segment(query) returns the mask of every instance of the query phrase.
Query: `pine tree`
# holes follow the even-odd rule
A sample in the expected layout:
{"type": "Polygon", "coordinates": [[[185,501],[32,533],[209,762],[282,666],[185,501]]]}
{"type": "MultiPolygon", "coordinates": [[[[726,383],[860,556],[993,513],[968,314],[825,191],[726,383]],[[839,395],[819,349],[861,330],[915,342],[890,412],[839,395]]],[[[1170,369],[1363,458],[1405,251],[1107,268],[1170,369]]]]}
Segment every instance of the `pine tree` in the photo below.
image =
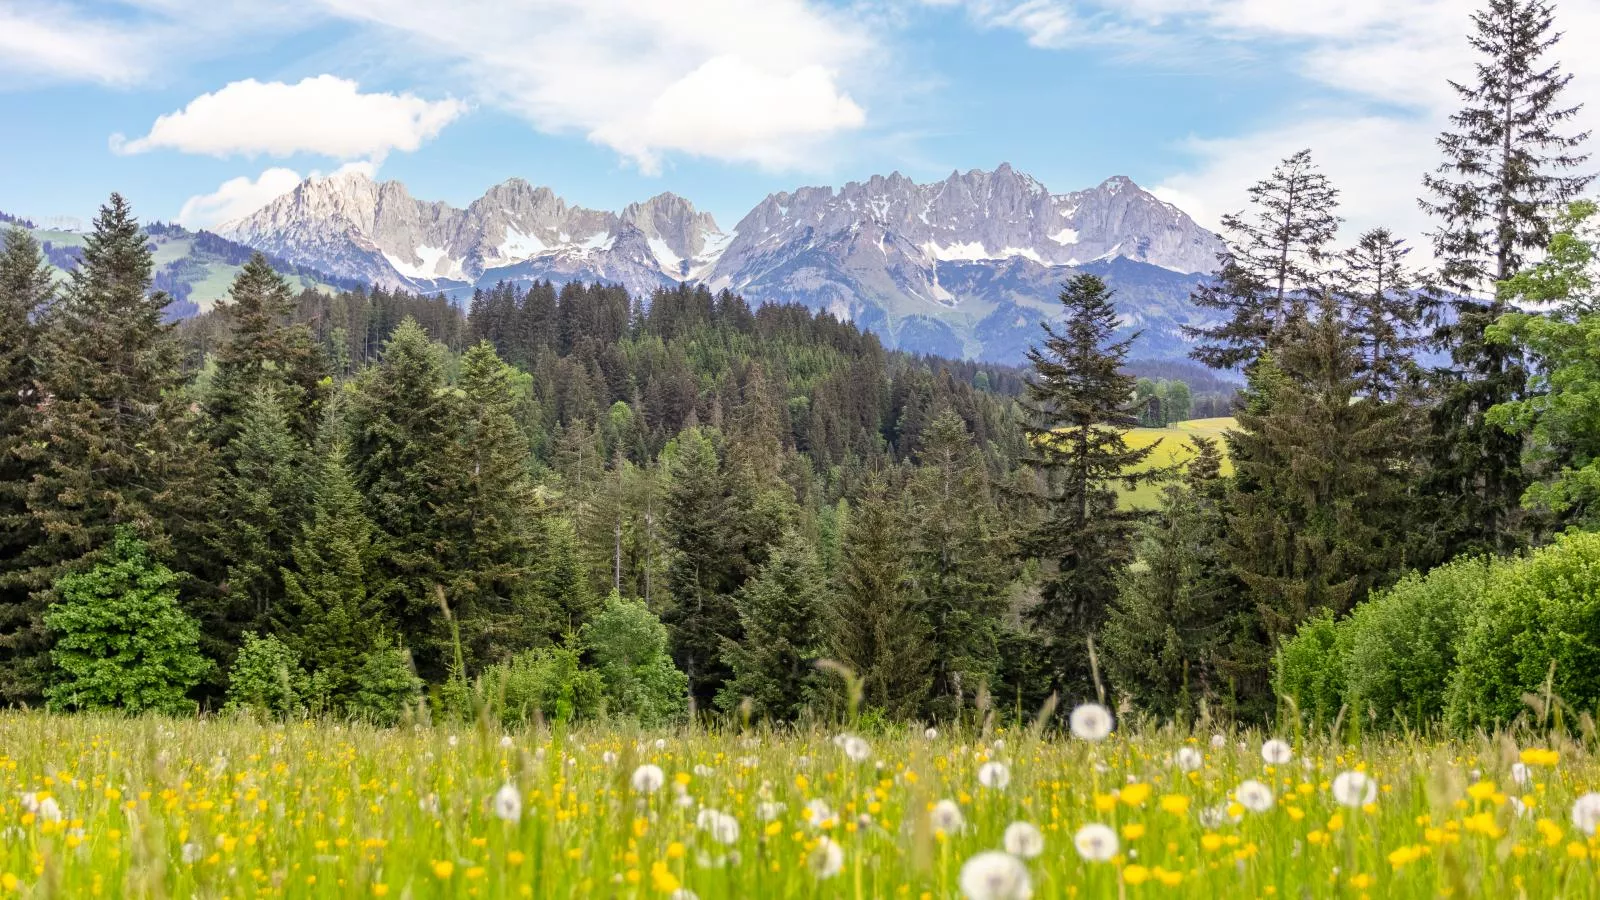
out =
{"type": "Polygon", "coordinates": [[[1323,609],[1342,614],[1403,562],[1405,472],[1393,450],[1407,429],[1404,405],[1360,397],[1365,381],[1357,337],[1329,304],[1313,320],[1298,322],[1274,356],[1265,357],[1251,373],[1246,406],[1238,412],[1238,428],[1226,434],[1236,471],[1226,551],[1234,571],[1250,590],[1272,642],[1289,634],[1305,619],[1323,609]]]}
{"type": "Polygon", "coordinates": [[[375,529],[363,510],[362,499],[354,483],[342,443],[333,442],[321,462],[311,513],[292,549],[293,564],[281,570],[286,600],[276,614],[278,630],[314,676],[321,704],[339,710],[360,688],[357,677],[366,657],[389,633],[391,626],[382,603],[369,589],[377,552],[375,529]]]}
{"type": "Polygon", "coordinates": [[[219,307],[230,330],[228,339],[216,355],[216,368],[206,400],[211,442],[223,450],[222,461],[226,467],[233,460],[225,448],[241,428],[246,408],[258,390],[269,389],[277,398],[288,417],[291,433],[308,445],[319,423],[323,378],[328,374],[327,365],[307,326],[293,323],[294,300],[287,282],[275,272],[262,254],[255,252],[245,264],[230,287],[229,302],[219,307]]]}
{"type": "Polygon", "coordinates": [[[441,578],[458,623],[468,667],[503,658],[540,642],[535,631],[525,628],[531,596],[530,566],[537,536],[532,515],[537,504],[527,472],[528,446],[513,414],[517,399],[512,387],[512,373],[485,340],[472,348],[462,357],[457,396],[451,407],[451,433],[449,443],[438,451],[444,498],[432,511],[434,528],[439,529],[441,578]]]}
{"type": "Polygon", "coordinates": [[[945,649],[934,642],[925,600],[914,578],[908,538],[909,530],[903,516],[880,482],[869,482],[858,505],[851,510],[837,582],[827,616],[828,646],[834,659],[852,668],[863,683],[863,702],[896,718],[910,718],[920,714],[934,685],[939,656],[945,649]]]}
{"type": "Polygon", "coordinates": [[[937,719],[955,715],[960,692],[995,683],[998,664],[998,635],[1006,608],[1005,592],[1009,577],[1004,543],[985,464],[962,417],[947,407],[939,412],[923,431],[909,491],[912,508],[915,577],[922,591],[934,654],[931,692],[934,703],[931,711],[937,719]]]}
{"type": "Polygon", "coordinates": [[[1543,59],[1558,41],[1552,5],[1546,0],[1490,0],[1473,18],[1474,32],[1468,39],[1480,57],[1473,83],[1450,82],[1463,104],[1437,142],[1446,159],[1423,181],[1429,195],[1420,205],[1440,222],[1432,237],[1444,287],[1454,292],[1452,318],[1439,326],[1438,337],[1451,353],[1452,367],[1437,376],[1440,400],[1433,419],[1428,492],[1443,502],[1450,550],[1510,551],[1526,538],[1518,504],[1527,484],[1520,463],[1522,439],[1484,420],[1491,407],[1523,399],[1527,386],[1527,368],[1513,345],[1485,341],[1484,330],[1510,309],[1497,286],[1524,269],[1528,253],[1542,251],[1552,235],[1551,222],[1561,204],[1580,195],[1593,177],[1575,173],[1589,158],[1579,150],[1589,135],[1568,130],[1580,107],[1562,105],[1571,76],[1543,59]]]}
{"type": "Polygon", "coordinates": [[[1119,508],[1115,482],[1132,485],[1158,476],[1157,470],[1137,471],[1157,447],[1130,448],[1124,435],[1138,420],[1126,410],[1136,379],[1120,371],[1132,339],[1110,341],[1119,321],[1109,290],[1100,278],[1085,273],[1070,280],[1060,295],[1066,318],[1060,326],[1045,324],[1046,341],[1028,351],[1035,375],[1027,386],[1026,408],[1030,418],[1026,428],[1036,453],[1029,461],[1041,481],[1046,515],[1027,540],[1027,549],[1045,561],[1041,600],[1027,612],[1031,622],[1050,642],[1057,684],[1078,698],[1092,695],[1086,642],[1098,632],[1115,592],[1120,571],[1131,559],[1135,514],[1119,508]]]}
{"type": "Polygon", "coordinates": [[[717,705],[726,710],[735,710],[748,698],[756,716],[791,722],[818,698],[823,675],[813,666],[823,647],[821,616],[827,605],[823,573],[813,548],[800,534],[788,531],[759,573],[737,595],[736,606],[741,625],[742,641],[723,639],[723,657],[732,674],[717,695],[717,705]]]}
{"type": "Polygon", "coordinates": [[[15,226],[7,230],[0,253],[0,702],[15,702],[31,692],[32,677],[16,680],[13,665],[26,665],[39,637],[38,609],[25,582],[27,549],[41,538],[37,523],[29,515],[26,502],[28,484],[38,463],[28,463],[18,454],[33,405],[37,402],[36,384],[40,331],[38,320],[47,315],[55,293],[51,274],[38,245],[29,232],[15,226]]]}
{"type": "Polygon", "coordinates": [[[1391,401],[1421,378],[1413,355],[1420,342],[1425,303],[1419,286],[1405,259],[1409,251],[1402,240],[1396,239],[1387,229],[1379,228],[1366,232],[1342,255],[1340,268],[1334,273],[1337,294],[1344,307],[1344,314],[1358,340],[1366,375],[1363,395],[1379,401],[1391,401]]]}
{"type": "Polygon", "coordinates": [[[291,431],[290,417],[283,408],[277,394],[265,385],[258,385],[238,409],[239,425],[223,449],[232,465],[221,477],[220,526],[215,531],[218,555],[227,568],[224,596],[202,616],[208,650],[219,658],[226,658],[245,630],[263,630],[283,596],[282,568],[287,565],[309,501],[308,450],[291,431]]]}
{"type": "Polygon", "coordinates": [[[1197,306],[1223,313],[1228,320],[1212,327],[1185,328],[1187,335],[1202,342],[1190,356],[1213,368],[1226,369],[1251,363],[1273,344],[1273,336],[1307,295],[1320,294],[1324,279],[1323,264],[1340,222],[1336,215],[1338,192],[1313,162],[1309,150],[1303,150],[1284,160],[1268,178],[1249,188],[1253,210],[1223,217],[1227,249],[1219,256],[1220,272],[1195,290],[1191,299],[1197,306]]]}
{"type": "Polygon", "coordinates": [[[83,248],[80,265],[46,319],[39,343],[38,398],[29,413],[17,454],[36,470],[27,488],[27,510],[40,535],[28,549],[23,584],[33,592],[30,611],[20,617],[11,641],[16,664],[11,681],[20,696],[39,689],[24,658],[38,659],[45,646],[37,627],[52,586],[64,575],[87,566],[93,553],[109,543],[118,524],[136,524],[158,555],[189,552],[204,540],[196,536],[211,514],[194,506],[209,495],[209,458],[196,439],[182,388],[178,346],[161,317],[167,296],[151,293],[151,248],[125,201],[115,193],[99,214],[83,248]]]}
{"type": "Polygon", "coordinates": [[[377,530],[377,563],[368,583],[416,655],[419,668],[427,678],[441,677],[452,656],[451,636],[435,592],[445,576],[439,554],[441,533],[435,510],[448,501],[448,492],[438,462],[449,441],[451,403],[446,395],[442,365],[434,346],[416,320],[407,317],[384,346],[381,362],[363,373],[349,407],[350,463],[369,518],[377,530]]]}
{"type": "Polygon", "coordinates": [[[733,572],[726,480],[710,438],[697,429],[680,434],[671,468],[663,518],[674,555],[667,571],[671,602],[663,615],[671,636],[675,663],[689,677],[691,694],[701,703],[711,702],[730,672],[722,661],[724,639],[740,642],[738,614],[731,595],[740,583],[733,572]]]}
{"type": "Polygon", "coordinates": [[[1135,563],[1124,573],[1103,634],[1104,661],[1111,683],[1143,710],[1185,721],[1198,715],[1202,700],[1214,711],[1221,711],[1236,694],[1237,684],[1230,682],[1231,645],[1254,612],[1223,556],[1226,523],[1224,503],[1225,485],[1220,476],[1222,454],[1216,440],[1195,437],[1196,455],[1187,461],[1184,477],[1164,486],[1157,515],[1140,527],[1135,563]]]}

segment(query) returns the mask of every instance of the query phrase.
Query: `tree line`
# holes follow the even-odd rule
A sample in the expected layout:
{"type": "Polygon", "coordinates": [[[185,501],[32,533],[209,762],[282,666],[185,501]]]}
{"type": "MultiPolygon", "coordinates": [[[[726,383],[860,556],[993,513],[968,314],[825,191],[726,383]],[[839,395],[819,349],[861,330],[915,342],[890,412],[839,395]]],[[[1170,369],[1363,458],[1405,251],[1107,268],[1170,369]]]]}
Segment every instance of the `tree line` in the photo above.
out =
{"type": "Polygon", "coordinates": [[[217,311],[176,325],[164,323],[147,238],[120,196],[104,206],[66,285],[56,285],[39,247],[19,228],[6,234],[0,277],[0,696],[64,708],[246,708],[394,720],[405,714],[624,715],[657,724],[695,713],[792,720],[848,704],[847,672],[877,716],[927,720],[1006,714],[1109,694],[1124,708],[1164,717],[1270,717],[1291,685],[1283,649],[1405,583],[1458,557],[1512,556],[1590,520],[1600,438],[1591,427],[1593,286],[1581,134],[1568,133],[1551,6],[1538,0],[1493,0],[1473,20],[1482,63],[1425,182],[1437,268],[1421,272],[1396,234],[1372,228],[1339,247],[1338,191],[1305,150],[1250,189],[1248,208],[1227,218],[1219,270],[1193,297],[1215,320],[1191,332],[1197,362],[1246,379],[1224,445],[1203,439],[1175,466],[1158,466],[1128,431],[1193,413],[1194,397],[1177,379],[1131,375],[1111,290],[1092,274],[1070,280],[1024,371],[888,352],[854,325],[795,306],[749,307],[740,296],[687,285],[639,299],[607,285],[502,285],[476,292],[464,312],[445,299],[377,289],[295,293],[261,255],[248,259],[217,311]],[[1144,482],[1158,487],[1156,510],[1130,509],[1123,493],[1144,482]]]}

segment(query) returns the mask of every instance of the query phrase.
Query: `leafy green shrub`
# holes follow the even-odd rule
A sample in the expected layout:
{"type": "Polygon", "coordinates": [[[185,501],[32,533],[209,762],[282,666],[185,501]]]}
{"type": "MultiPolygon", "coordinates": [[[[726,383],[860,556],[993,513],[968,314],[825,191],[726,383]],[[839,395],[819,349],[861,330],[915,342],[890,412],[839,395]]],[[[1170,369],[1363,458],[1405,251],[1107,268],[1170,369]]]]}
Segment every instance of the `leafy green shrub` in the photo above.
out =
{"type": "Polygon", "coordinates": [[[258,637],[254,632],[245,632],[240,650],[230,671],[225,710],[250,712],[278,716],[292,715],[302,710],[310,686],[298,654],[275,636],[258,637]]]}
{"type": "Polygon", "coordinates": [[[1526,693],[1543,693],[1547,680],[1553,676],[1552,691],[1575,709],[1592,711],[1600,701],[1600,534],[1572,534],[1518,562],[1498,567],[1482,598],[1469,615],[1458,649],[1458,665],[1448,701],[1448,717],[1453,726],[1464,728],[1509,721],[1528,709],[1521,698],[1526,693]]]}
{"type": "Polygon", "coordinates": [[[601,712],[606,688],[598,672],[580,668],[578,651],[568,648],[541,648],[516,655],[506,662],[490,666],[477,680],[476,689],[481,701],[498,714],[504,724],[514,726],[533,719],[536,713],[547,719],[567,721],[595,717],[601,712]]]}
{"type": "Polygon", "coordinates": [[[342,712],[350,717],[381,725],[392,725],[399,721],[405,711],[419,700],[423,684],[415,672],[408,651],[383,641],[364,656],[356,674],[356,689],[345,702],[342,712]]]}
{"type": "Polygon", "coordinates": [[[1345,695],[1344,658],[1346,631],[1342,623],[1335,622],[1331,612],[1325,612],[1302,623],[1294,637],[1284,643],[1279,651],[1276,689],[1280,698],[1292,700],[1302,716],[1314,723],[1325,724],[1334,720],[1343,704],[1345,695]]]}
{"type": "Polygon", "coordinates": [[[625,599],[614,590],[601,609],[583,628],[582,637],[603,683],[607,713],[636,718],[642,726],[655,727],[681,720],[688,712],[688,677],[675,666],[667,651],[667,631],[660,620],[642,601],[625,599]]]}
{"type": "Polygon", "coordinates": [[[1407,721],[1414,725],[1439,718],[1445,711],[1448,689],[1457,661],[1456,652],[1462,626],[1498,568],[1504,566],[1484,559],[1463,558],[1421,575],[1412,574],[1357,607],[1339,627],[1343,632],[1343,698],[1355,712],[1375,711],[1380,722],[1407,721]]]}
{"type": "Polygon", "coordinates": [[[49,607],[43,622],[57,638],[51,656],[60,677],[45,692],[52,708],[192,713],[197,705],[185,696],[213,666],[198,650],[199,634],[197,623],[178,606],[175,574],[152,557],[147,546],[128,528],[121,528],[90,570],[62,577],[55,585],[58,600],[49,607]]]}

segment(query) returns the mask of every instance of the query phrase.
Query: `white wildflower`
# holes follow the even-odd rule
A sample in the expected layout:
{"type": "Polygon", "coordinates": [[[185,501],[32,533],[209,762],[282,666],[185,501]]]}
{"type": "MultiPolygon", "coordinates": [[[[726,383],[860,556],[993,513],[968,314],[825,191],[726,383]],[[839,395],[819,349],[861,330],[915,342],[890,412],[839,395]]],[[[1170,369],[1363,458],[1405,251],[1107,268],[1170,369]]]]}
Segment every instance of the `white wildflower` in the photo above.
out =
{"type": "Polygon", "coordinates": [[[738,841],[740,833],[740,824],[734,816],[711,809],[701,810],[697,818],[697,828],[709,833],[713,839],[725,845],[731,845],[738,841]]]}
{"type": "Polygon", "coordinates": [[[665,775],[660,767],[652,764],[644,764],[636,768],[630,779],[630,783],[635,792],[647,794],[657,792],[665,783],[665,775]]]}
{"type": "Polygon", "coordinates": [[[199,844],[192,842],[188,842],[182,845],[181,852],[181,856],[184,863],[189,864],[193,864],[197,862],[202,858],[203,850],[199,844]]]}
{"type": "Polygon", "coordinates": [[[786,811],[786,803],[771,801],[761,802],[757,807],[757,815],[758,819],[764,822],[769,822],[775,820],[786,811]]]}
{"type": "Polygon", "coordinates": [[[1184,772],[1191,772],[1200,769],[1204,763],[1203,754],[1195,748],[1186,746],[1179,749],[1175,755],[1174,760],[1177,766],[1184,772]]]}
{"type": "Polygon", "coordinates": [[[974,856],[963,865],[959,878],[960,889],[968,900],[1029,900],[1033,895],[1030,877],[1026,866],[1012,854],[996,851],[985,851],[974,856]]]}
{"type": "Polygon", "coordinates": [[[849,759],[855,762],[863,762],[871,756],[871,748],[868,742],[858,736],[846,734],[836,737],[835,742],[849,759]]]}
{"type": "Polygon", "coordinates": [[[618,759],[618,753],[607,749],[601,756],[602,762],[607,765],[614,765],[618,759]]]}
{"type": "Polygon", "coordinates": [[[1273,765],[1281,765],[1289,762],[1293,755],[1292,749],[1288,743],[1279,739],[1272,739],[1263,743],[1261,750],[1261,756],[1266,763],[1273,765]]]}
{"type": "Polygon", "coordinates": [[[1274,803],[1274,794],[1268,786],[1254,779],[1250,779],[1241,783],[1235,790],[1235,795],[1238,802],[1248,810],[1259,813],[1264,812],[1271,808],[1274,803]]]}
{"type": "Polygon", "coordinates": [[[520,792],[515,785],[507,782],[496,793],[493,798],[493,810],[496,817],[504,821],[511,822],[518,822],[522,815],[522,798],[520,792]]]}
{"type": "Polygon", "coordinates": [[[937,729],[933,727],[929,727],[925,729],[924,734],[925,739],[930,741],[938,739],[939,733],[937,729]]]}
{"type": "Polygon", "coordinates": [[[964,817],[959,805],[954,800],[944,799],[937,802],[929,812],[929,821],[931,826],[938,831],[942,831],[948,834],[954,834],[960,832],[964,826],[964,817]]]}
{"type": "Polygon", "coordinates": [[[1094,823],[1082,826],[1074,836],[1074,846],[1083,859],[1093,862],[1106,861],[1116,854],[1119,846],[1117,835],[1110,827],[1103,824],[1094,823]]]}
{"type": "Polygon", "coordinates": [[[1531,771],[1527,765],[1519,761],[1514,763],[1511,768],[1511,774],[1513,782],[1521,787],[1528,787],[1532,781],[1532,776],[1531,771]]]}
{"type": "Polygon", "coordinates": [[[1357,771],[1345,771],[1335,777],[1330,788],[1337,802],[1348,807],[1359,807],[1375,801],[1377,796],[1378,788],[1376,781],[1364,773],[1357,771]]]}
{"type": "Polygon", "coordinates": [[[1587,835],[1592,836],[1596,833],[1597,827],[1600,823],[1600,794],[1591,792],[1579,797],[1574,801],[1571,812],[1571,820],[1574,826],[1587,835]]]}
{"type": "Polygon", "coordinates": [[[1213,735],[1210,740],[1210,744],[1213,749],[1222,749],[1226,744],[1226,737],[1219,733],[1213,735]]]}
{"type": "Polygon", "coordinates": [[[997,790],[1004,790],[1010,782],[1010,772],[1008,767],[1004,762],[992,761],[984,764],[978,769],[977,776],[980,786],[997,790]]]}
{"type": "Polygon", "coordinates": [[[1019,821],[1011,823],[1006,829],[1003,838],[1003,846],[1008,853],[1024,859],[1032,859],[1041,855],[1044,849],[1044,838],[1040,829],[1028,822],[1019,821]]]}
{"type": "Polygon", "coordinates": [[[514,740],[508,735],[503,735],[499,741],[499,746],[503,749],[511,749],[514,745],[514,740]]]}
{"type": "Polygon", "coordinates": [[[1087,703],[1078,706],[1071,713],[1069,717],[1070,730],[1074,736],[1084,740],[1095,741],[1103,740],[1111,733],[1113,726],[1112,715],[1106,707],[1095,703],[1087,703]]]}
{"type": "Polygon", "coordinates": [[[839,874],[843,867],[843,851],[837,844],[827,837],[822,837],[810,857],[809,864],[811,869],[819,879],[831,878],[839,874]]]}

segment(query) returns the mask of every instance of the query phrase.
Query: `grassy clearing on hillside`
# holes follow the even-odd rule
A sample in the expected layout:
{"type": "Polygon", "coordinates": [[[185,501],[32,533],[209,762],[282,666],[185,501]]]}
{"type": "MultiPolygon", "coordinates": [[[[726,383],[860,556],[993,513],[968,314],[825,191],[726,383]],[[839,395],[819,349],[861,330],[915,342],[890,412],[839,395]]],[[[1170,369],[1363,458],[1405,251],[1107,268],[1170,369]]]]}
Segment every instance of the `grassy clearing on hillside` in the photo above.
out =
{"type": "Polygon", "coordinates": [[[928,737],[919,726],[844,743],[831,733],[643,733],[613,726],[504,735],[493,729],[420,727],[389,731],[334,725],[76,717],[1,713],[0,889],[25,896],[314,897],[900,898],[1013,897],[1600,897],[1600,841],[1585,833],[1596,817],[1571,815],[1574,799],[1600,784],[1600,764],[1578,743],[1516,743],[1505,736],[1460,744],[1370,739],[1354,750],[1315,741],[1282,748],[1290,757],[1268,764],[1260,735],[1145,732],[1095,743],[1066,737],[1040,741],[1027,730],[928,737]],[[998,870],[1025,871],[1029,889],[1007,892],[966,882],[962,868],[979,853],[1028,844],[1015,821],[1037,826],[1043,852],[1026,860],[986,857],[998,870]],[[1083,827],[1105,825],[1099,850],[1074,847],[1083,827]],[[1359,778],[1339,775],[1358,769],[1376,779],[1369,802],[1359,778]]]}
{"type": "MultiPolygon", "coordinates": [[[[1162,441],[1148,462],[1148,467],[1165,467],[1186,461],[1194,456],[1193,437],[1198,436],[1221,440],[1223,433],[1237,424],[1233,418],[1209,418],[1172,423],[1164,428],[1137,428],[1130,431],[1127,440],[1130,447],[1143,448],[1162,441]]],[[[1147,483],[1131,491],[1122,490],[1122,505],[1126,508],[1146,509],[1156,507],[1159,503],[1161,486],[1147,483]]],[[[1224,459],[1223,474],[1232,474],[1231,463],[1224,459]]],[[[1226,444],[1220,447],[1226,455],[1226,444]]]]}

